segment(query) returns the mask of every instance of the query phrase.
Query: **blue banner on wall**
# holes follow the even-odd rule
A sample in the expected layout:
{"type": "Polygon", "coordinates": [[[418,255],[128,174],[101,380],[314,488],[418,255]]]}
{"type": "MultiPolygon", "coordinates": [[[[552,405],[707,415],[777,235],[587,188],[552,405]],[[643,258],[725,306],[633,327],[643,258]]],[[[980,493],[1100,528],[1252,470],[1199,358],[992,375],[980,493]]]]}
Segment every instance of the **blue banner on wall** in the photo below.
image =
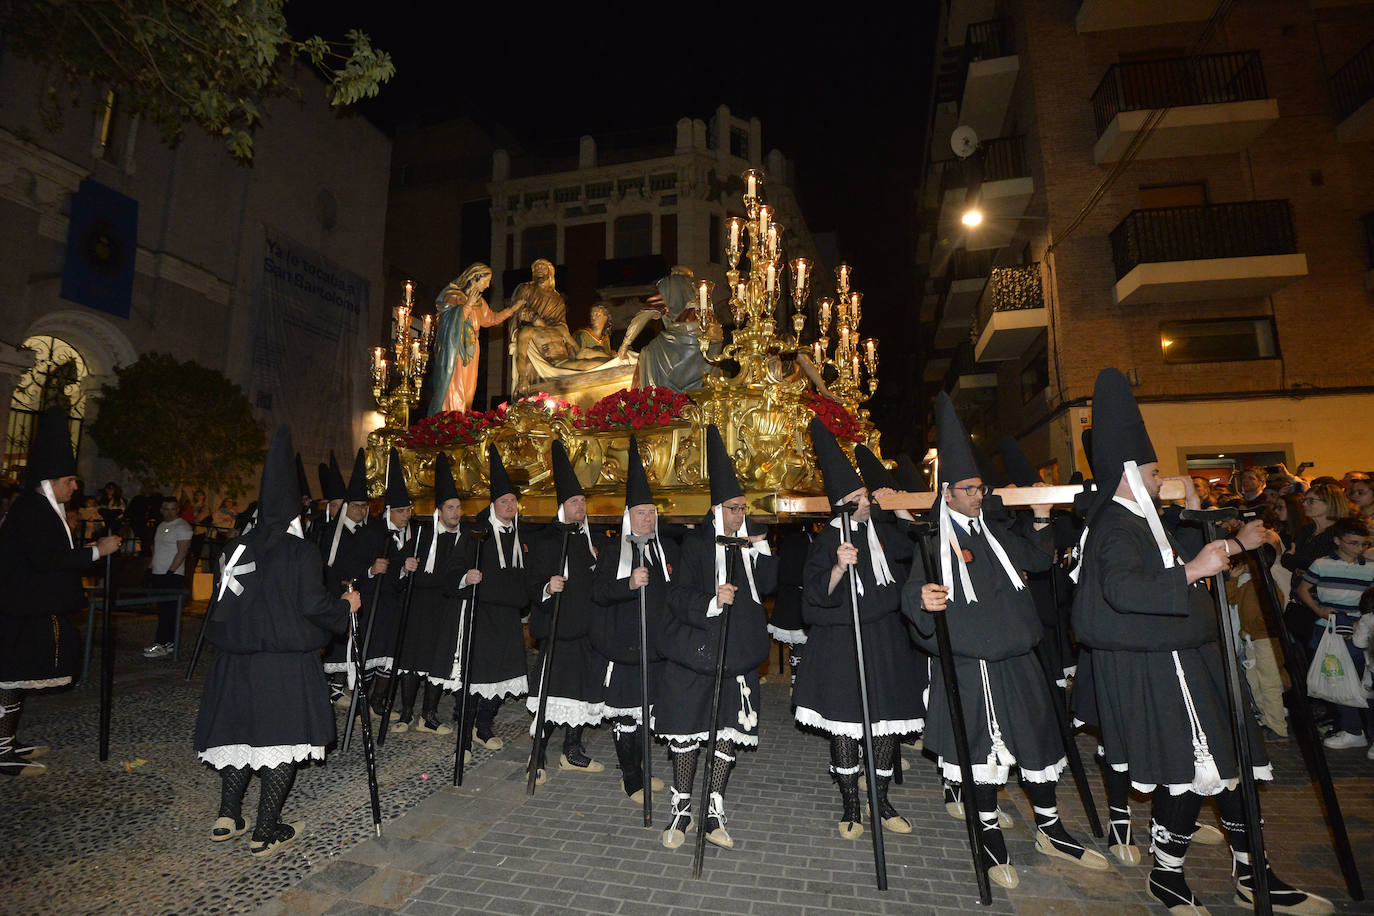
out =
{"type": "Polygon", "coordinates": [[[91,179],[84,179],[71,200],[67,249],[62,278],[61,297],[126,319],[130,313],[137,244],[137,201],[91,179]]]}

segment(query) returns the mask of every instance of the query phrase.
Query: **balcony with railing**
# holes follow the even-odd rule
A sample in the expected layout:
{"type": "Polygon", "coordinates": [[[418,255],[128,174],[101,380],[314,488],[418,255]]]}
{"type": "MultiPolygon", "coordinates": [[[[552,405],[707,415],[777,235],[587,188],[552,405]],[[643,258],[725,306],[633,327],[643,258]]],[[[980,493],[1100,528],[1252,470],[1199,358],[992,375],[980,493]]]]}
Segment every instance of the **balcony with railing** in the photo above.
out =
{"type": "Polygon", "coordinates": [[[1117,279],[1113,293],[1119,305],[1244,298],[1266,295],[1308,274],[1306,256],[1298,252],[1292,210],[1287,199],[1134,210],[1109,234],[1117,279]]]}
{"type": "Polygon", "coordinates": [[[1374,41],[1370,41],[1330,77],[1331,94],[1337,122],[1336,130],[1337,138],[1342,142],[1359,142],[1374,139],[1374,41]]]}
{"type": "Polygon", "coordinates": [[[1020,63],[1014,44],[1012,24],[1008,17],[971,23],[966,30],[960,63],[958,96],[959,104],[959,123],[972,127],[980,138],[995,138],[1001,134],[1011,103],[1020,63]]]}
{"type": "Polygon", "coordinates": [[[1197,22],[1209,19],[1217,6],[1216,0],[1081,0],[1075,19],[1076,28],[1079,33],[1154,26],[1185,22],[1197,22]]]}
{"type": "Polygon", "coordinates": [[[1048,325],[1048,311],[1044,301],[1040,263],[993,269],[978,304],[976,323],[971,335],[974,345],[974,356],[980,362],[1002,361],[1020,358],[1048,325]]]}
{"type": "Polygon", "coordinates": [[[973,250],[994,250],[1008,244],[1015,232],[1017,220],[1025,214],[1035,190],[1023,135],[985,140],[971,158],[946,166],[941,176],[942,195],[939,216],[939,230],[943,238],[961,237],[964,247],[973,250]],[[966,229],[960,222],[964,212],[975,204],[984,217],[980,225],[966,229]]]}
{"type": "Polygon", "coordinates": [[[944,304],[936,334],[936,345],[942,347],[954,346],[967,337],[974,318],[974,310],[991,273],[995,251],[956,249],[951,256],[948,277],[948,285],[944,294],[944,304]]]}
{"type": "Polygon", "coordinates": [[[1154,126],[1136,154],[1137,158],[1162,158],[1238,152],[1246,147],[1278,120],[1277,100],[1269,97],[1259,51],[1245,51],[1115,64],[1110,67],[1091,98],[1098,137],[1093,154],[1097,163],[1117,162],[1151,122],[1154,126]],[[1160,109],[1167,109],[1156,121],[1151,118],[1160,109]]]}

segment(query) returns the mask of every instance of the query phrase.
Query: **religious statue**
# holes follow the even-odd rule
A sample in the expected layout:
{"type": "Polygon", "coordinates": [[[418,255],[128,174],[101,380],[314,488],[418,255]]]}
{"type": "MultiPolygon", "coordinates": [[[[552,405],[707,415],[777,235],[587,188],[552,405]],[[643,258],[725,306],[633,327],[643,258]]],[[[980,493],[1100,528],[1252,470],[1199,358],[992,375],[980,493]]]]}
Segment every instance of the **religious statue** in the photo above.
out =
{"type": "Polygon", "coordinates": [[[436,298],[438,316],[437,347],[432,377],[434,388],[429,411],[430,416],[441,411],[466,412],[470,407],[475,391],[479,365],[481,328],[499,325],[516,311],[518,304],[499,312],[493,312],[481,294],[488,288],[492,275],[491,267],[479,262],[471,265],[444,288],[436,298]]]}
{"type": "Polygon", "coordinates": [[[546,259],[537,259],[531,266],[532,280],[517,286],[513,293],[511,309],[517,311],[516,326],[512,332],[512,352],[515,374],[515,392],[521,392],[540,375],[534,357],[550,365],[558,365],[577,357],[578,348],[569,331],[566,321],[566,303],[563,296],[555,287],[554,265],[546,259]]]}
{"type": "Polygon", "coordinates": [[[703,377],[711,369],[700,349],[701,319],[696,307],[696,292],[692,271],[684,266],[673,266],[669,275],[656,283],[658,292],[647,301],[646,307],[631,320],[617,357],[624,357],[634,339],[650,320],[661,319],[664,328],[640,353],[633,387],[661,386],[680,392],[687,392],[701,387],[703,377]]]}
{"type": "Polygon", "coordinates": [[[600,357],[602,361],[610,359],[615,355],[610,342],[610,310],[606,305],[597,304],[590,309],[590,325],[580,329],[573,335],[578,349],[578,359],[592,359],[600,357]]]}

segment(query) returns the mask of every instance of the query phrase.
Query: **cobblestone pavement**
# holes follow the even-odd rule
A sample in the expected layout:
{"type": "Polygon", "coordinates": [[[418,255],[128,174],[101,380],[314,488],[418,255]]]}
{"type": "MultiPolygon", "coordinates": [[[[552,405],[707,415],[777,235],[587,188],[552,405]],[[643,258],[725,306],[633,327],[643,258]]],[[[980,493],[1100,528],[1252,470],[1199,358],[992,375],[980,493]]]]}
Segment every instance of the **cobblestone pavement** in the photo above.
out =
{"type": "MultiPolygon", "coordinates": [[[[545,912],[648,913],[962,912],[1104,914],[1163,913],[1146,895],[1144,867],[1089,872],[1034,852],[1029,803],[1015,786],[1001,800],[1016,822],[1006,835],[1022,884],[1013,892],[995,888],[992,908],[978,907],[962,823],[945,815],[931,762],[912,754],[905,785],[892,787],[893,803],[917,825],[912,836],[886,835],[890,889],[875,891],[870,838],[844,842],[835,831],[840,801],[825,772],[826,742],[791,725],[785,685],[764,686],[759,750],[741,753],[725,797],[734,850],[707,847],[704,879],[690,878],[691,843],[671,852],[659,844],[669,793],[655,794],[655,828],[643,828],[639,811],[621,792],[608,733],[588,731],[588,750],[608,766],[602,775],[558,771],[556,734],[549,781],[532,798],[525,795],[528,717],[521,704],[505,703],[497,724],[508,745],[500,752],[479,751],[463,788],[451,788],[452,739],[406,733],[392,737],[379,752],[385,836],[373,838],[360,746],[301,772],[285,813],[308,822],[308,834],[276,859],[249,859],[245,841],[211,844],[206,836],[219,799],[215,774],[196,762],[189,742],[201,686],[182,681],[183,666],[139,658],[137,648],[151,639],[152,619],[118,614],[121,634],[110,762],[96,763],[97,693],[94,684],[33,699],[25,710],[24,740],[54,745],[49,776],[6,782],[0,860],[4,862],[5,913],[541,913],[545,912]]],[[[1283,877],[1333,898],[1341,912],[1374,912],[1374,907],[1350,902],[1331,853],[1319,803],[1293,743],[1271,749],[1280,780],[1263,790],[1270,858],[1283,877]]],[[[1338,791],[1359,862],[1374,858],[1374,767],[1358,750],[1331,753],[1338,791]]],[[[1215,914],[1247,912],[1231,904],[1230,864],[1224,847],[1193,847],[1188,869],[1194,889],[1215,914]]],[[[1092,841],[1075,795],[1067,782],[1061,789],[1061,812],[1070,831],[1092,841]]],[[[1136,804],[1136,837],[1142,840],[1148,805],[1136,804]]],[[[654,769],[665,777],[669,768],[660,752],[654,769]]],[[[188,617],[188,647],[200,623],[188,617]]],[[[1088,765],[1102,814],[1100,783],[1088,765]]],[[[255,811],[255,788],[244,813],[255,811]]]]}

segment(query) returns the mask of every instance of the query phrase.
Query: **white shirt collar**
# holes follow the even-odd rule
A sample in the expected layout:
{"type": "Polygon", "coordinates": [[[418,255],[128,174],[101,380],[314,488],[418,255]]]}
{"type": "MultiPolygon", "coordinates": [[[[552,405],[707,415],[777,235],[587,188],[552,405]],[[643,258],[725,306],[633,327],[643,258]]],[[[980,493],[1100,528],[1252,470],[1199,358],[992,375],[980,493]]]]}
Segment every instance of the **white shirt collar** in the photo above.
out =
{"type": "Polygon", "coordinates": [[[984,524],[980,516],[968,516],[956,511],[951,506],[948,510],[950,518],[960,526],[966,534],[971,534],[971,526],[976,520],[981,528],[984,524]]]}

